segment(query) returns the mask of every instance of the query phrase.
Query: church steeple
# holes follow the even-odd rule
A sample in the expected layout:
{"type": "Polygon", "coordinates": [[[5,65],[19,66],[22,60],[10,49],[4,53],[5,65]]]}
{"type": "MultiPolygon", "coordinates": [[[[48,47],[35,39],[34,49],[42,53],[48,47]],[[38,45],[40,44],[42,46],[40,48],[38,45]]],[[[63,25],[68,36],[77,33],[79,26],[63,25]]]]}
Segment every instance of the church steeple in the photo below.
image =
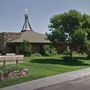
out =
{"type": "Polygon", "coordinates": [[[21,32],[27,31],[28,30],[33,31],[29,22],[28,14],[27,11],[29,10],[25,9],[25,21],[21,32]]]}

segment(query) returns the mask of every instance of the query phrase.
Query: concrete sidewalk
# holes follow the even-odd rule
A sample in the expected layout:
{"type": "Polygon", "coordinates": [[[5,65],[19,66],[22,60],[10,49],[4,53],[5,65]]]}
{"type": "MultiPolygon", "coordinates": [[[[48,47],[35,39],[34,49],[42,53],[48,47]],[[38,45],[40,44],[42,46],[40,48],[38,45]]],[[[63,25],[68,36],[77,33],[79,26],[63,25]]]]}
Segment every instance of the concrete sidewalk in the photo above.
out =
{"type": "Polygon", "coordinates": [[[46,87],[47,86],[56,84],[68,81],[80,78],[87,76],[89,76],[90,74],[90,68],[86,68],[86,69],[79,70],[65,73],[61,74],[48,77],[40,79],[27,82],[15,85],[0,89],[1,90],[34,90],[42,87],[46,87]]]}

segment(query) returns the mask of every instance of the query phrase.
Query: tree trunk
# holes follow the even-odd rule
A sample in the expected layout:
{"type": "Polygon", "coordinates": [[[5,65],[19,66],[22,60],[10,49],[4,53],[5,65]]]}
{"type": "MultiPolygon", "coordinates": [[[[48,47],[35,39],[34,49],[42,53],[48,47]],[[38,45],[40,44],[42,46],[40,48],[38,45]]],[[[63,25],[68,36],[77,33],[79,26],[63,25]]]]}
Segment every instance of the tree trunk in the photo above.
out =
{"type": "Polygon", "coordinates": [[[72,59],[72,49],[70,47],[70,59],[72,59]]]}
{"type": "Polygon", "coordinates": [[[70,54],[70,58],[72,61],[72,50],[71,43],[69,44],[70,54]]]}

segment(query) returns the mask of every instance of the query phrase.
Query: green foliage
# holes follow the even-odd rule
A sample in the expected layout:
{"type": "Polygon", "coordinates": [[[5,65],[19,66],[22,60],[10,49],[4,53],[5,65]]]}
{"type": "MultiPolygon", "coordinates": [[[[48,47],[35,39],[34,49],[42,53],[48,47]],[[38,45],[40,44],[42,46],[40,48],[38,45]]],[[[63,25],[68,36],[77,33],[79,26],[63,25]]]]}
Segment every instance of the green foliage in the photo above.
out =
{"type": "Polygon", "coordinates": [[[83,17],[82,22],[82,28],[86,29],[90,29],[90,15],[84,14],[83,13],[82,19],[83,17]]]}
{"type": "Polygon", "coordinates": [[[1,69],[0,70],[2,73],[8,73],[14,71],[23,69],[23,68],[16,65],[11,65],[7,66],[1,69]]]}
{"type": "Polygon", "coordinates": [[[72,42],[73,44],[82,45],[86,44],[87,39],[87,35],[88,35],[86,31],[82,29],[78,29],[76,30],[75,30],[74,34],[72,36],[72,42]]]}
{"type": "Polygon", "coordinates": [[[87,37],[90,43],[90,28],[85,30],[87,31],[88,34],[88,37],[87,37]]]}
{"type": "Polygon", "coordinates": [[[73,55],[76,56],[74,55],[78,55],[80,54],[76,51],[73,51],[73,55]]]}
{"type": "Polygon", "coordinates": [[[80,26],[80,22],[82,18],[81,15],[81,13],[75,10],[69,10],[69,12],[65,12],[62,17],[61,22],[62,20],[61,24],[62,26],[62,30],[63,30],[68,33],[71,34],[73,33],[75,29],[76,29],[80,26]]]}
{"type": "Polygon", "coordinates": [[[58,29],[53,31],[52,32],[52,33],[47,34],[46,32],[46,34],[50,41],[55,42],[55,43],[64,42],[66,38],[65,37],[65,36],[64,32],[63,32],[58,29]]]}
{"type": "Polygon", "coordinates": [[[24,40],[22,44],[21,42],[20,51],[20,53],[25,55],[26,56],[30,56],[31,54],[31,44],[27,41],[24,40]]]}
{"type": "Polygon", "coordinates": [[[61,14],[55,15],[50,19],[50,23],[49,27],[51,31],[59,29],[60,31],[69,32],[67,33],[72,33],[74,29],[78,27],[79,25],[80,27],[80,22],[82,18],[81,15],[81,13],[75,10],[69,10],[69,12],[66,12],[61,14]]]}
{"type": "Polygon", "coordinates": [[[79,12],[75,10],[72,9],[67,12],[61,14],[55,15],[54,15],[50,20],[49,28],[51,32],[46,34],[49,40],[53,42],[54,43],[63,43],[61,42],[66,43],[68,43],[70,51],[70,57],[72,57],[72,53],[73,49],[71,49],[76,47],[74,46],[83,46],[84,48],[84,45],[87,45],[87,41],[89,41],[90,43],[90,15],[82,14],[79,12]],[[67,35],[64,34],[68,33],[67,34],[67,35]]]}
{"type": "Polygon", "coordinates": [[[32,57],[41,57],[41,54],[39,53],[35,53],[30,56],[32,57]]]}
{"type": "Polygon", "coordinates": [[[6,40],[4,43],[4,40],[0,40],[0,53],[4,55],[7,53],[6,44],[6,40]]]}
{"type": "Polygon", "coordinates": [[[43,50],[44,48],[44,55],[49,56],[58,54],[57,53],[56,48],[52,47],[54,46],[48,45],[44,45],[43,50]]]}
{"type": "Polygon", "coordinates": [[[70,53],[70,49],[68,48],[62,53],[65,55],[69,55],[70,53]]]}
{"type": "Polygon", "coordinates": [[[88,43],[88,46],[86,52],[87,53],[89,58],[90,58],[90,43],[88,43]]]}
{"type": "MultiPolygon", "coordinates": [[[[38,58],[34,57],[33,58],[29,57],[25,57],[24,63],[22,63],[18,64],[19,67],[23,67],[25,70],[25,68],[29,70],[30,74],[30,75],[25,77],[8,80],[5,80],[0,82],[0,88],[3,87],[4,87],[17,84],[23,82],[29,81],[42,78],[58,74],[62,73],[76,70],[85,68],[90,66],[90,59],[86,58],[87,57],[83,55],[83,56],[78,55],[80,56],[75,59],[77,60],[73,60],[73,61],[67,58],[64,60],[63,59],[63,55],[61,56],[57,56],[47,57],[49,56],[45,57],[36,57],[38,58]]],[[[9,66],[11,66],[10,64],[9,66]]]]}

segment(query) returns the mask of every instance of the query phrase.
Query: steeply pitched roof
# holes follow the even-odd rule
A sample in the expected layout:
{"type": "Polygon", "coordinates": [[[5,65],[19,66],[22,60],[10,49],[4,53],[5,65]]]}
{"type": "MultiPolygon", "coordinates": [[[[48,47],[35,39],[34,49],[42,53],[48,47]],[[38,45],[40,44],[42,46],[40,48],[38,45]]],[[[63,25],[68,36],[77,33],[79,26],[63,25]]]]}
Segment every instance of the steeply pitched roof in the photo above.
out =
{"type": "Polygon", "coordinates": [[[17,42],[18,43],[23,42],[23,40],[29,41],[31,43],[49,43],[51,42],[47,39],[46,35],[40,33],[29,31],[23,31],[25,32],[21,32],[21,37],[18,38],[10,41],[7,43],[13,43],[17,42]]]}
{"type": "Polygon", "coordinates": [[[27,11],[26,9],[25,18],[25,22],[22,29],[21,34],[20,32],[20,37],[12,39],[13,40],[8,41],[8,43],[17,43],[15,42],[19,43],[24,41],[25,40],[30,42],[31,43],[50,43],[49,39],[48,41],[46,35],[39,33],[33,31],[30,25],[28,16],[27,11]]]}

